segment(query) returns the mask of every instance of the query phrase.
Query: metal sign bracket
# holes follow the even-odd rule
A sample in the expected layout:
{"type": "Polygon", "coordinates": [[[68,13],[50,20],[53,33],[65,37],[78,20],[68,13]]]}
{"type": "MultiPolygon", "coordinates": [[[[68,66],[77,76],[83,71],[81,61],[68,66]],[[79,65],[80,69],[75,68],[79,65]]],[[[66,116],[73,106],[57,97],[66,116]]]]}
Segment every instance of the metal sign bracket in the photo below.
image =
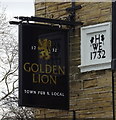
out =
{"type": "Polygon", "coordinates": [[[15,17],[13,18],[20,20],[18,21],[11,21],[8,23],[13,24],[17,25],[20,24],[24,22],[29,23],[31,21],[42,23],[47,23],[53,25],[57,25],[62,26],[60,25],[65,25],[69,28],[73,28],[74,30],[75,26],[82,25],[83,23],[79,21],[76,21],[75,23],[75,14],[76,16],[75,11],[82,8],[80,5],[76,6],[75,7],[75,2],[72,2],[72,7],[67,8],[66,10],[69,14],[69,15],[66,19],[66,20],[55,19],[47,18],[40,17],[36,17],[30,16],[32,17],[27,17],[23,16],[15,17]]]}

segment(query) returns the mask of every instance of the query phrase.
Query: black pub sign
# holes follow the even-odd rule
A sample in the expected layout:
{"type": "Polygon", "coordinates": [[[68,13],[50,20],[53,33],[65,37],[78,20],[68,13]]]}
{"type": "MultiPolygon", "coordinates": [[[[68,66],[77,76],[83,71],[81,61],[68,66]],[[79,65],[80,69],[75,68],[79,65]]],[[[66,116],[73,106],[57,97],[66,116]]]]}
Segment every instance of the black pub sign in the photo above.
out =
{"type": "Polygon", "coordinates": [[[23,23],[19,25],[19,106],[36,107],[54,109],[68,110],[69,108],[69,93],[68,72],[68,30],[62,29],[48,25],[30,24],[23,23]]]}

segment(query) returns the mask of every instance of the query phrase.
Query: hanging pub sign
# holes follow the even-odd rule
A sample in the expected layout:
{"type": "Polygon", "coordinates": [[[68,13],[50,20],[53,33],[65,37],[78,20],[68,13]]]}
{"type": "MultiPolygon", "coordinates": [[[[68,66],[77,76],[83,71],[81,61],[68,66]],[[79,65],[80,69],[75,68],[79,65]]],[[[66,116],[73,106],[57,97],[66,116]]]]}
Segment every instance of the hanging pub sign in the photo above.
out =
{"type": "Polygon", "coordinates": [[[68,110],[69,106],[69,101],[68,70],[68,30],[60,29],[60,28],[47,25],[31,24],[24,24],[24,23],[19,25],[19,106],[36,107],[53,109],[57,109],[68,110]]]}

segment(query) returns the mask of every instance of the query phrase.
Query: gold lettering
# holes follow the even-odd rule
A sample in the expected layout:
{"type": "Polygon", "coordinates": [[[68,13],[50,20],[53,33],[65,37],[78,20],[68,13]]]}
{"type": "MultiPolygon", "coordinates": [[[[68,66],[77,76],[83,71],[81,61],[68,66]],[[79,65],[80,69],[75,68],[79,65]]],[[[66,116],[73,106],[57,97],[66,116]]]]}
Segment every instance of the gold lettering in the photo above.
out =
{"type": "Polygon", "coordinates": [[[24,65],[24,69],[26,72],[30,72],[31,71],[30,64],[31,63],[25,63],[24,65]]]}
{"type": "Polygon", "coordinates": [[[55,65],[54,64],[52,70],[53,68],[53,74],[57,74],[57,66],[55,65]]]}
{"type": "Polygon", "coordinates": [[[42,64],[32,63],[33,64],[26,62],[23,67],[23,69],[27,72],[28,72],[38,73],[36,72],[41,73],[51,74],[49,75],[54,74],[56,74],[54,75],[59,74],[60,76],[60,74],[64,75],[65,73],[65,67],[64,66],[62,67],[63,66],[54,65],[44,64],[46,65],[42,64]]]}
{"type": "Polygon", "coordinates": [[[65,72],[65,68],[63,67],[62,69],[61,66],[58,66],[58,74],[63,74],[64,76],[65,72]]]}
{"type": "Polygon", "coordinates": [[[33,83],[37,83],[39,81],[35,80],[36,78],[35,74],[32,74],[33,78],[33,83]]]}
{"type": "Polygon", "coordinates": [[[41,82],[45,84],[47,84],[49,81],[49,77],[46,75],[42,75],[41,78],[41,82]]]}
{"type": "Polygon", "coordinates": [[[53,79],[53,76],[50,75],[49,79],[50,77],[50,84],[53,84],[51,83],[56,84],[56,77],[55,75],[53,79]]]}
{"type": "Polygon", "coordinates": [[[47,73],[51,73],[52,71],[52,67],[50,65],[46,64],[45,71],[47,73]]]}
{"type": "Polygon", "coordinates": [[[38,72],[39,68],[38,64],[34,63],[31,65],[31,68],[32,72],[38,72]]]}
{"type": "Polygon", "coordinates": [[[49,75],[51,76],[46,75],[36,74],[32,74],[33,79],[33,83],[38,84],[36,83],[41,84],[52,84],[56,85],[57,79],[56,81],[56,76],[49,75]]]}
{"type": "Polygon", "coordinates": [[[41,81],[41,76],[42,75],[38,74],[38,83],[42,82],[41,81]]]}
{"type": "Polygon", "coordinates": [[[42,64],[40,64],[40,68],[39,72],[42,73],[44,73],[44,71],[42,71],[42,67],[43,69],[42,64]]]}

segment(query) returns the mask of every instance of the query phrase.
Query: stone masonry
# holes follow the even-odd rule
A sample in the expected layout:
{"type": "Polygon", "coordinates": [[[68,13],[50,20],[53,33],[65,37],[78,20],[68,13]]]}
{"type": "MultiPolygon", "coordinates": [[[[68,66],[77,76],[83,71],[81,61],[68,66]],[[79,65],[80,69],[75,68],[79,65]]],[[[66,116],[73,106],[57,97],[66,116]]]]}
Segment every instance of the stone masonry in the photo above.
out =
{"type": "MultiPolygon", "coordinates": [[[[70,47],[69,59],[70,75],[69,73],[70,79],[70,111],[59,110],[41,109],[43,108],[37,109],[35,109],[35,117],[38,118],[73,118],[73,109],[76,113],[76,118],[79,119],[87,119],[87,118],[91,119],[96,118],[100,119],[104,118],[104,120],[108,119],[111,120],[113,119],[113,112],[112,91],[112,73],[111,69],[102,70],[98,71],[94,71],[82,73],[80,72],[80,68],[78,67],[81,63],[80,56],[80,28],[83,26],[92,25],[100,23],[108,22],[112,21],[112,3],[108,2],[89,2],[91,3],[85,2],[76,2],[76,5],[81,5],[82,7],[81,9],[76,11],[76,21],[80,21],[83,22],[83,25],[76,26],[74,31],[70,34],[70,38],[69,49],[70,47]]],[[[71,3],[65,2],[38,2],[35,0],[35,16],[40,17],[59,19],[65,20],[69,13],[67,13],[65,9],[69,7],[71,7],[71,3]]]]}

